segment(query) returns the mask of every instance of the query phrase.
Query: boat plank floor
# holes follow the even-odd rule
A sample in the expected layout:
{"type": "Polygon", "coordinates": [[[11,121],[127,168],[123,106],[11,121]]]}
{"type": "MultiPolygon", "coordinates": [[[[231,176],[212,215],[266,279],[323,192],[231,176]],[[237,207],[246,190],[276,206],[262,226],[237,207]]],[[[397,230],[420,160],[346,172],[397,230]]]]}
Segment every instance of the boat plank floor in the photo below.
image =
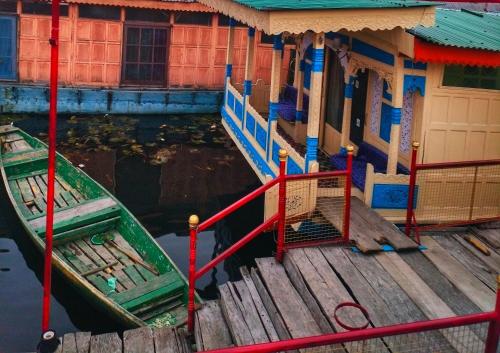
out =
{"type": "Polygon", "coordinates": [[[496,249],[500,249],[500,229],[491,228],[483,229],[476,227],[472,227],[472,232],[476,234],[494,248],[496,249]]]}

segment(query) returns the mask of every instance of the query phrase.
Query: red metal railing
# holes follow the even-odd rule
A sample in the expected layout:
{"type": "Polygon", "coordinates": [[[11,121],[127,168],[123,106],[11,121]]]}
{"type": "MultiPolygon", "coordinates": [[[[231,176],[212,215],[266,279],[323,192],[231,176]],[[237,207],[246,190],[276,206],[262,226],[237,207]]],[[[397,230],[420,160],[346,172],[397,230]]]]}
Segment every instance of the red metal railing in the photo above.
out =
{"type": "MultiPolygon", "coordinates": [[[[428,337],[420,341],[418,337],[408,340],[401,339],[403,335],[416,334],[437,331],[443,334],[452,346],[460,347],[460,351],[467,351],[467,345],[469,337],[460,337],[456,330],[451,332],[447,335],[445,329],[461,328],[470,334],[469,326],[480,324],[488,324],[487,333],[485,343],[476,337],[481,346],[476,345],[473,352],[496,353],[499,344],[500,328],[500,275],[497,279],[499,289],[497,289],[496,304],[494,311],[490,312],[416,322],[383,327],[372,328],[338,333],[334,333],[317,336],[299,338],[259,344],[204,351],[204,353],[269,353],[303,349],[338,344],[348,348],[348,343],[355,343],[364,342],[367,346],[362,352],[380,352],[370,348],[367,340],[378,339],[384,339],[386,346],[382,346],[381,352],[387,352],[392,343],[396,342],[403,345],[399,351],[412,352],[423,352],[426,347],[418,344],[429,344],[428,337]],[[391,337],[395,337],[394,342],[387,339],[391,337]]],[[[447,348],[438,351],[443,352],[448,352],[447,348]]],[[[359,345],[354,346],[359,349],[359,345]]]]}
{"type": "MultiPolygon", "coordinates": [[[[280,161],[278,177],[265,184],[236,202],[200,224],[197,216],[191,216],[189,220],[190,236],[189,273],[188,306],[188,329],[191,333],[194,328],[195,296],[195,286],[197,280],[220,263],[235,253],[251,241],[267,230],[273,228],[277,225],[277,241],[276,260],[282,263],[284,252],[287,247],[285,240],[285,230],[287,218],[287,184],[299,181],[318,180],[343,176],[346,180],[344,194],[346,198],[344,205],[343,218],[342,241],[349,242],[350,197],[351,191],[352,159],[352,149],[349,149],[347,160],[347,170],[330,172],[315,173],[300,175],[286,175],[286,162],[287,156],[286,151],[281,150],[279,155],[280,161]],[[196,270],[196,246],[198,233],[205,231],[216,223],[268,191],[278,185],[278,208],[276,213],[241,239],[198,270],[196,270]]],[[[301,243],[305,247],[308,243],[301,243]]]]}
{"type": "Polygon", "coordinates": [[[417,155],[419,144],[415,142],[413,146],[410,175],[405,232],[410,237],[412,229],[416,232],[416,240],[419,241],[418,230],[471,224],[496,220],[500,220],[500,160],[486,160],[421,164],[417,164],[417,155]]]}

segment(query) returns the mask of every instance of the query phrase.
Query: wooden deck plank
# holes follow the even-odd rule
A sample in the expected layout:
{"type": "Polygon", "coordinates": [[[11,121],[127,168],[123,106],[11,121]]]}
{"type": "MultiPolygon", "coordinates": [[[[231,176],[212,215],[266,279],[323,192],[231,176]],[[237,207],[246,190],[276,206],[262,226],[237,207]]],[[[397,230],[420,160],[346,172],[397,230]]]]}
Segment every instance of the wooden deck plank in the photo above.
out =
{"type": "Polygon", "coordinates": [[[251,317],[245,317],[246,311],[242,311],[241,306],[237,304],[237,298],[234,298],[233,293],[235,291],[230,288],[235,284],[231,282],[228,282],[218,287],[221,297],[220,302],[220,306],[225,318],[233,340],[237,346],[248,345],[258,343],[267,342],[267,338],[265,331],[260,322],[252,321],[256,318],[250,312],[251,317]],[[255,333],[251,331],[255,329],[255,333]]]}
{"type": "Polygon", "coordinates": [[[187,344],[186,338],[182,336],[181,332],[171,328],[165,327],[163,328],[157,328],[153,329],[154,343],[155,349],[155,353],[187,353],[191,352],[187,344]]]}
{"type": "Polygon", "coordinates": [[[258,273],[256,268],[252,268],[250,274],[251,280],[255,287],[258,293],[259,298],[260,297],[265,308],[268,313],[274,327],[281,341],[292,338],[290,334],[270,295],[262,281],[258,273]]]}
{"type": "Polygon", "coordinates": [[[91,334],[90,332],[77,332],[75,335],[76,344],[77,348],[77,353],[89,353],[90,346],[91,334]]]}
{"type": "Polygon", "coordinates": [[[496,249],[500,249],[500,229],[496,229],[492,228],[483,229],[476,227],[472,227],[471,229],[473,233],[477,234],[479,237],[485,241],[491,246],[496,249]]]}
{"type": "Polygon", "coordinates": [[[55,179],[66,191],[70,192],[73,197],[79,202],[81,202],[85,200],[86,199],[81,193],[66,182],[63,178],[58,175],[56,175],[55,179]]]}
{"type": "MultiPolygon", "coordinates": [[[[363,253],[378,252],[381,247],[368,233],[369,228],[366,227],[366,223],[361,218],[357,217],[351,217],[350,222],[350,238],[363,253]]],[[[328,205],[323,203],[324,204],[318,204],[317,208],[325,219],[329,221],[333,225],[335,225],[336,221],[332,216],[328,208],[328,205]]]]}
{"type": "Polygon", "coordinates": [[[89,353],[122,353],[122,342],[120,338],[117,333],[106,333],[108,334],[103,334],[91,337],[90,344],[90,349],[89,353]]]}
{"type": "Polygon", "coordinates": [[[471,244],[464,239],[467,234],[453,234],[452,237],[465,248],[481,260],[482,260],[485,265],[488,266],[489,270],[494,274],[500,274],[500,254],[495,252],[491,252],[489,256],[487,256],[481,252],[471,244]]]}
{"type": "MultiPolygon", "coordinates": [[[[61,197],[60,190],[57,183],[54,183],[54,196],[56,203],[60,208],[67,207],[69,206],[67,202],[61,197]]],[[[35,180],[40,189],[45,196],[47,194],[48,184],[46,178],[43,178],[45,175],[38,175],[34,177],[35,180]]]]}
{"type": "Polygon", "coordinates": [[[220,307],[219,301],[206,301],[200,309],[195,312],[195,339],[198,350],[208,350],[222,348],[232,347],[233,343],[231,337],[228,326],[227,326],[220,307]]]}
{"type": "Polygon", "coordinates": [[[78,353],[77,348],[76,342],[75,333],[67,333],[63,336],[62,345],[62,353],[78,353]]]}
{"type": "Polygon", "coordinates": [[[442,234],[444,235],[434,237],[434,240],[438,242],[438,244],[444,248],[457,260],[474,275],[491,289],[495,291],[497,286],[496,281],[496,276],[484,262],[470,251],[462,246],[458,241],[449,234],[442,234]]]}
{"type": "MultiPolygon", "coordinates": [[[[318,335],[322,333],[320,328],[313,317],[300,295],[290,281],[283,267],[276,262],[274,258],[260,258],[255,260],[261,276],[279,312],[280,313],[287,328],[293,338],[297,338],[318,335]]],[[[319,347],[303,350],[305,352],[327,352],[331,351],[329,347],[319,347]]]]}
{"type": "Polygon", "coordinates": [[[246,267],[242,267],[240,270],[243,280],[245,283],[252,301],[259,317],[271,342],[280,340],[280,338],[267,311],[254,283],[246,267]]]}
{"type": "MultiPolygon", "coordinates": [[[[412,299],[426,315],[428,319],[435,319],[456,316],[452,309],[427,285],[397,253],[386,252],[375,255],[377,260],[391,276],[412,299]]],[[[445,330],[441,331],[453,348],[460,353],[469,353],[473,351],[473,347],[478,347],[482,344],[480,339],[467,327],[463,327],[463,332],[459,334],[453,331],[445,330]]]]}
{"type": "Polygon", "coordinates": [[[125,331],[123,334],[123,353],[155,353],[154,343],[153,338],[153,333],[151,328],[146,326],[131,330],[125,331]]]}
{"type": "Polygon", "coordinates": [[[427,236],[428,237],[421,237],[421,243],[428,248],[423,253],[439,270],[443,274],[472,301],[483,311],[489,311],[493,310],[495,303],[495,293],[472,274],[459,262],[450,255],[433,239],[427,236]]]}
{"type": "Polygon", "coordinates": [[[386,242],[388,243],[397,250],[418,249],[419,245],[400,231],[396,226],[385,219],[382,216],[372,209],[366,206],[362,201],[355,197],[351,198],[351,217],[361,217],[369,226],[369,228],[375,239],[378,243],[382,243],[386,242]]]}
{"type": "Polygon", "coordinates": [[[391,307],[388,306],[371,285],[371,279],[365,278],[363,275],[345,254],[344,249],[337,247],[323,247],[321,250],[323,254],[332,267],[343,281],[348,284],[350,290],[356,301],[368,310],[372,323],[377,326],[385,326],[397,324],[398,320],[392,313],[391,307]]]}

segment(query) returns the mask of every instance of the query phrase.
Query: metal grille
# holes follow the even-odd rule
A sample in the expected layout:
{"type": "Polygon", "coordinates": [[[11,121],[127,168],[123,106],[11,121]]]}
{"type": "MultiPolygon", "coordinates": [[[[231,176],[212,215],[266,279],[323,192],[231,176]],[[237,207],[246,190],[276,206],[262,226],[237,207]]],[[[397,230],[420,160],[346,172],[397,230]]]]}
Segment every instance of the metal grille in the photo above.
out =
{"type": "Polygon", "coordinates": [[[485,338],[487,334],[488,327],[488,323],[482,323],[473,325],[461,326],[439,330],[414,333],[391,336],[380,338],[362,340],[327,346],[311,348],[300,350],[300,352],[329,353],[418,353],[484,353],[485,349],[485,338]]]}
{"type": "Polygon", "coordinates": [[[285,246],[289,248],[294,246],[305,245],[311,245],[320,243],[340,240],[342,235],[344,225],[345,199],[345,189],[346,175],[332,177],[287,181],[286,186],[286,208],[285,231],[285,246]]]}
{"type": "Polygon", "coordinates": [[[500,164],[492,165],[445,168],[418,169],[416,175],[416,193],[417,201],[415,212],[415,217],[419,224],[463,224],[486,219],[494,219],[500,216],[500,164]]]}

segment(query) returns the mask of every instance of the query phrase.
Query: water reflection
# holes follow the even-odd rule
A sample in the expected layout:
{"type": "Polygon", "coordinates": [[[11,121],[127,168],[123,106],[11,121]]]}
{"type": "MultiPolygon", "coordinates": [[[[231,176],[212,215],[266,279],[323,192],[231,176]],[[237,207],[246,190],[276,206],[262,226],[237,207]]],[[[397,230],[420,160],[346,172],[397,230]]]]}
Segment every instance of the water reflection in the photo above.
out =
{"type": "MultiPolygon", "coordinates": [[[[188,266],[188,246],[187,217],[194,212],[203,220],[232,203],[261,184],[223,129],[218,115],[182,116],[117,117],[113,116],[83,117],[61,117],[58,123],[58,150],[119,198],[139,219],[153,235],[186,275],[188,266]]],[[[40,277],[42,264],[40,255],[34,252],[30,242],[20,229],[18,221],[13,217],[0,217],[0,228],[5,228],[8,235],[0,235],[0,238],[13,238],[15,242],[0,243],[0,248],[8,248],[11,258],[5,263],[6,256],[0,252],[0,268],[11,270],[0,273],[0,302],[3,307],[14,297],[20,297],[15,306],[3,312],[0,319],[0,336],[13,330],[14,334],[7,340],[0,339],[0,351],[33,350],[32,342],[36,342],[39,326],[41,292],[40,277]]],[[[54,288],[54,308],[53,321],[57,330],[61,333],[77,330],[108,331],[120,329],[100,313],[95,312],[63,281],[56,276],[54,288]]],[[[198,248],[198,267],[204,264],[262,222],[263,199],[258,199],[220,223],[214,229],[199,235],[198,248]]],[[[274,234],[265,234],[199,280],[197,287],[204,298],[215,298],[217,285],[239,277],[239,266],[252,264],[254,257],[271,255],[274,234]]],[[[11,122],[34,136],[46,139],[47,117],[1,116],[0,125],[11,122]]]]}

